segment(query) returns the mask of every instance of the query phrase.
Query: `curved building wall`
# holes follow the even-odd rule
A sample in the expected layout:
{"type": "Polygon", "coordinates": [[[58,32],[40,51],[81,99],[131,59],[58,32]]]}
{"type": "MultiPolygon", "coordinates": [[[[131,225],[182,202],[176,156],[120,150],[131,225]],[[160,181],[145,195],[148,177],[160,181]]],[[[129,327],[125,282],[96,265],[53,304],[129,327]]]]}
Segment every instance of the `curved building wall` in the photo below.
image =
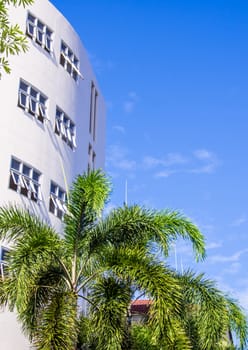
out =
{"type": "MultiPolygon", "coordinates": [[[[48,0],[36,0],[33,6],[25,9],[19,8],[11,10],[11,21],[20,25],[22,29],[29,36],[29,52],[11,58],[11,75],[4,74],[0,83],[1,109],[0,168],[0,205],[11,203],[22,205],[41,217],[62,233],[63,225],[63,195],[67,190],[76,175],[93,168],[103,168],[105,156],[105,105],[85,50],[78,36],[68,22],[56,8],[48,0]]],[[[12,337],[9,336],[13,315],[0,314],[0,347],[7,350],[16,349],[27,349],[26,340],[20,341],[20,334],[13,327],[12,337]]]]}

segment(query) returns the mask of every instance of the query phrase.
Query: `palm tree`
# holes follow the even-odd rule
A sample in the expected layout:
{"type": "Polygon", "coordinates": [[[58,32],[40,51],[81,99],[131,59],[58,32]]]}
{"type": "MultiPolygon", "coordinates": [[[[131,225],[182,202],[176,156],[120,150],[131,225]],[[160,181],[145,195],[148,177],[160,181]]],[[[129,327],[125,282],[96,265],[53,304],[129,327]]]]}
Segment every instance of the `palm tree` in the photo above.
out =
{"type": "Polygon", "coordinates": [[[203,350],[212,349],[217,350],[224,349],[228,350],[233,349],[232,333],[235,334],[240,341],[240,349],[245,348],[247,341],[247,323],[245,314],[234,300],[216,288],[216,282],[205,278],[204,274],[197,275],[189,270],[176,276],[182,288],[183,298],[183,306],[181,310],[180,318],[184,325],[187,334],[190,339],[191,344],[194,350],[203,350]]]}
{"type": "Polygon", "coordinates": [[[68,211],[64,219],[64,232],[62,237],[45,222],[22,209],[13,206],[0,208],[0,239],[11,243],[12,247],[7,257],[7,266],[4,277],[0,280],[0,304],[16,311],[24,331],[38,350],[71,350],[77,348],[78,335],[83,333],[81,328],[90,329],[90,338],[95,341],[94,349],[106,350],[130,349],[130,332],[126,317],[131,298],[138,291],[144,293],[153,300],[149,320],[149,328],[152,333],[152,341],[162,349],[192,349],[191,329],[199,336],[197,342],[199,349],[213,349],[208,328],[211,318],[214,325],[212,329],[215,345],[223,338],[223,334],[230,328],[236,330],[241,342],[241,348],[245,345],[246,333],[246,324],[241,311],[235,303],[227,300],[222,294],[197,277],[191,275],[179,276],[154,255],[154,247],[159,247],[163,256],[167,258],[171,242],[180,237],[191,240],[197,259],[202,259],[205,255],[203,236],[195,225],[177,212],[148,210],[135,205],[115,209],[107,216],[101,216],[110,192],[110,184],[106,176],[99,170],[77,177],[70,192],[68,202],[68,211]],[[187,307],[196,305],[201,300],[198,319],[203,324],[196,327],[196,319],[192,316],[195,326],[191,328],[184,312],[187,301],[187,307]],[[82,322],[80,304],[84,299],[91,306],[88,318],[82,322]],[[185,300],[185,289],[188,293],[185,300]]]}
{"type": "MultiPolygon", "coordinates": [[[[150,350],[172,349],[217,350],[229,350],[234,349],[230,334],[234,333],[239,341],[239,349],[245,349],[247,344],[247,323],[245,314],[235,301],[216,288],[215,283],[205,278],[203,274],[197,275],[190,271],[185,272],[181,275],[169,269],[163,272],[166,276],[167,282],[177,289],[174,295],[172,291],[171,297],[177,300],[171,307],[171,301],[169,295],[165,301],[158,300],[157,293],[150,293],[151,305],[148,320],[145,324],[139,325],[134,324],[129,331],[129,342],[126,347],[125,342],[120,349],[131,350],[143,349],[150,350]],[[180,295],[177,295],[179,289],[180,295]]],[[[98,319],[110,320],[104,329],[99,322],[99,328],[96,327],[94,333],[98,335],[98,341],[103,340],[102,348],[104,348],[104,340],[108,338],[109,329],[113,323],[114,315],[110,314],[115,310],[110,307],[113,301],[121,302],[127,289],[125,285],[123,287],[123,278],[120,282],[113,279],[107,282],[104,278],[104,283],[94,286],[92,313],[93,321],[91,325],[93,329],[98,319]],[[94,305],[98,306],[94,311],[94,305]]],[[[124,301],[124,306],[122,311],[119,315],[115,313],[116,320],[115,331],[118,326],[125,323],[120,321],[123,316],[126,305],[124,301]]],[[[160,289],[163,294],[164,281],[160,281],[160,289]]],[[[131,280],[135,284],[135,275],[131,280]]],[[[94,342],[96,342],[95,336],[93,336],[94,342]]],[[[141,285],[137,286],[140,290],[141,285]]],[[[155,279],[158,277],[155,273],[155,279]]],[[[148,291],[149,287],[144,289],[148,291]]],[[[120,274],[120,266],[118,270],[120,274]]],[[[138,253],[137,250],[134,255],[138,253]]]]}

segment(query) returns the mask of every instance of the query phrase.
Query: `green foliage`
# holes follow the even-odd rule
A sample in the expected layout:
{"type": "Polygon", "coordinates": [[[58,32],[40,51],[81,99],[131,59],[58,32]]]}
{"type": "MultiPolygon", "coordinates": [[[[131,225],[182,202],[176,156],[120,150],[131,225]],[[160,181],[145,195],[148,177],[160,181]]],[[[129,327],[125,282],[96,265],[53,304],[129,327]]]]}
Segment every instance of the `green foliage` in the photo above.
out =
{"type": "Polygon", "coordinates": [[[63,292],[59,291],[58,293],[53,293],[52,297],[43,309],[39,317],[34,335],[34,345],[37,350],[49,349],[58,350],[64,349],[65,350],[70,350],[74,348],[77,340],[78,333],[77,310],[77,297],[75,294],[68,292],[63,292]]]}
{"type": "Polygon", "coordinates": [[[98,338],[97,349],[108,350],[122,350],[122,343],[125,333],[127,310],[130,302],[131,294],[125,283],[113,277],[102,277],[94,283],[91,299],[93,304],[92,307],[92,314],[91,319],[94,326],[93,330],[97,335],[98,338]]]}
{"type": "Polygon", "coordinates": [[[9,64],[8,57],[12,55],[17,55],[21,52],[26,52],[28,48],[27,43],[26,37],[17,24],[11,24],[9,20],[8,11],[8,6],[12,5],[13,6],[25,6],[33,4],[33,0],[1,0],[0,3],[0,79],[2,74],[1,70],[3,69],[6,73],[10,73],[11,69],[9,64]]]}
{"type": "Polygon", "coordinates": [[[152,333],[150,328],[146,325],[136,324],[138,325],[133,325],[131,329],[131,349],[129,350],[161,350],[160,346],[157,345],[152,343],[152,333]]]}
{"type": "Polygon", "coordinates": [[[159,248],[165,259],[168,255],[171,242],[178,237],[191,241],[197,259],[205,256],[203,236],[194,224],[177,212],[148,210],[137,205],[115,209],[107,216],[103,216],[102,212],[110,193],[110,184],[108,179],[100,170],[76,177],[69,194],[68,213],[65,217],[64,236],[60,236],[46,223],[24,210],[13,206],[0,208],[0,240],[12,241],[12,248],[7,257],[8,263],[5,276],[0,282],[0,304],[12,310],[16,310],[24,331],[38,350],[75,349],[77,341],[84,349],[105,350],[133,350],[140,349],[155,350],[159,349],[170,350],[221,350],[228,330],[234,331],[239,339],[241,348],[245,348],[247,336],[247,325],[243,312],[235,302],[222,294],[211,281],[205,279],[203,275],[197,276],[190,271],[180,276],[159,260],[153,250],[154,244],[159,248]],[[149,316],[146,325],[130,328],[127,317],[131,299],[137,292],[143,293],[152,300],[149,316]],[[79,300],[87,301],[90,306],[88,318],[82,317],[79,307],[79,300]],[[83,293],[86,289],[91,292],[87,295],[83,293]]]}

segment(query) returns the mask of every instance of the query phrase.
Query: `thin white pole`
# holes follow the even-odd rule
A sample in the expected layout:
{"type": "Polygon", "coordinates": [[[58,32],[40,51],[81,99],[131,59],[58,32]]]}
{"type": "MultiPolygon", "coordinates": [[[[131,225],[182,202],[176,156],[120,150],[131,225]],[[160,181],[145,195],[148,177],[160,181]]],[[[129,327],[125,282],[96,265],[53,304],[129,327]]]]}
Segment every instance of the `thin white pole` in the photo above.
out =
{"type": "Polygon", "coordinates": [[[125,182],[125,201],[124,203],[127,207],[128,203],[128,190],[127,179],[125,182]]]}
{"type": "Polygon", "coordinates": [[[180,257],[181,263],[181,272],[183,275],[184,271],[182,259],[182,256],[180,257]]]}
{"type": "Polygon", "coordinates": [[[174,244],[174,248],[175,260],[175,267],[177,273],[178,267],[177,255],[176,244],[174,244]]]}

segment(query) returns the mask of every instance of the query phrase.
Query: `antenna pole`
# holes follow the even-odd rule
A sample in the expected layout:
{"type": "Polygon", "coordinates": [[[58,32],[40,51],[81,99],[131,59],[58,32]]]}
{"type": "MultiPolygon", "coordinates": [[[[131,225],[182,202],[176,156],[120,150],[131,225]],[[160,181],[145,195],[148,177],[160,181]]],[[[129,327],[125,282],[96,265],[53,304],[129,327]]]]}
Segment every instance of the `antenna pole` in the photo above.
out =
{"type": "Polygon", "coordinates": [[[176,244],[174,244],[174,248],[175,260],[175,267],[177,273],[178,267],[177,255],[176,244]]]}
{"type": "Polygon", "coordinates": [[[180,257],[181,263],[181,274],[185,273],[184,272],[183,264],[182,259],[182,257],[180,257]]]}
{"type": "Polygon", "coordinates": [[[128,203],[128,192],[127,183],[127,179],[125,182],[125,199],[124,203],[127,207],[128,203]]]}

